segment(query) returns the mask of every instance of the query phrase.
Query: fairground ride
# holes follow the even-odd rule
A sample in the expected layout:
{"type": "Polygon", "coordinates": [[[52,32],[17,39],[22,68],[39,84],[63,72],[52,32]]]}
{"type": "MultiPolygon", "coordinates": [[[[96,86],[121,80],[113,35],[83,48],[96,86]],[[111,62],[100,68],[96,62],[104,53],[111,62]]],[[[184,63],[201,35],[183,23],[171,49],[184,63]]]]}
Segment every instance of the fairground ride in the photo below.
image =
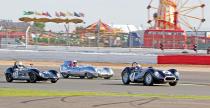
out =
{"type": "Polygon", "coordinates": [[[204,15],[204,10],[205,4],[200,0],[150,0],[148,7],[147,5],[148,15],[148,19],[147,23],[151,26],[145,31],[144,36],[144,47],[153,48],[157,48],[164,47],[164,49],[183,49],[188,47],[187,42],[186,44],[187,38],[185,31],[186,30],[196,31],[200,29],[203,22],[204,24],[205,20],[204,15]],[[157,7],[158,2],[159,6],[157,7]]]}

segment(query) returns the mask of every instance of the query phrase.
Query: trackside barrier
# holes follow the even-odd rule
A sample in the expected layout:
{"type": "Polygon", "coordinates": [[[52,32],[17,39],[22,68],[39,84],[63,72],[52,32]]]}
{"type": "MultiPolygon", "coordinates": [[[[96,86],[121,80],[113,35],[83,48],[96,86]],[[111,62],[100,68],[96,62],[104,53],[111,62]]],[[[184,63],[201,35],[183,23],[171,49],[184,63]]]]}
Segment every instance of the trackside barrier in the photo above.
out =
{"type": "Polygon", "coordinates": [[[158,55],[157,59],[157,63],[160,64],[184,64],[199,65],[210,65],[210,55],[158,55]]]}

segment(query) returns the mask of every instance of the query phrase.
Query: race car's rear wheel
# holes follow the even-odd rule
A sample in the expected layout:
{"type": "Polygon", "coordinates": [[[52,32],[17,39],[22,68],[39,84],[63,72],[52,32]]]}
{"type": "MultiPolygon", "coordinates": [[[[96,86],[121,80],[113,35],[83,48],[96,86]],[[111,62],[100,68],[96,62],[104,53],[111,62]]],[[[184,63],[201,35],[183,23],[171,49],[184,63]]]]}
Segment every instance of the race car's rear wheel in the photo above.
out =
{"type": "Polygon", "coordinates": [[[8,82],[12,82],[13,80],[12,74],[10,73],[6,73],[5,78],[6,76],[6,81],[8,82]]]}
{"type": "Polygon", "coordinates": [[[177,82],[169,82],[169,85],[172,86],[176,86],[177,84],[177,82]]]}
{"type": "Polygon", "coordinates": [[[150,73],[146,73],[148,74],[145,74],[144,79],[144,85],[147,86],[152,86],[153,84],[153,78],[151,74],[150,73]]]}
{"type": "Polygon", "coordinates": [[[29,73],[29,82],[32,83],[36,83],[37,79],[37,77],[35,73],[34,72],[30,72],[32,73],[29,73]]]}
{"type": "Polygon", "coordinates": [[[88,79],[93,79],[93,75],[90,73],[86,73],[85,75],[87,78],[88,79]]]}
{"type": "Polygon", "coordinates": [[[84,79],[86,77],[84,76],[80,76],[80,79],[84,79]]]}
{"type": "Polygon", "coordinates": [[[125,71],[123,72],[122,73],[122,81],[124,85],[126,85],[130,84],[129,73],[130,72],[125,71]]]}
{"type": "Polygon", "coordinates": [[[67,74],[62,74],[64,73],[60,74],[64,77],[62,78],[69,78],[69,75],[67,74]]]}

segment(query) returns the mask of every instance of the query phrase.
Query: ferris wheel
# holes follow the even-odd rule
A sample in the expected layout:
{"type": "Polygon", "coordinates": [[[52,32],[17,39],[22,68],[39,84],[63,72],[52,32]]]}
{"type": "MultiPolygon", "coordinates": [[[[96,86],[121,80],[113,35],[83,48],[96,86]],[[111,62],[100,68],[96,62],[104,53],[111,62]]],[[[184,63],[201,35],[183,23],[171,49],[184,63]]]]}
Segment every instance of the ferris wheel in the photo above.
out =
{"type": "Polygon", "coordinates": [[[182,29],[182,28],[195,31],[200,29],[202,24],[206,21],[204,17],[204,12],[205,4],[200,0],[150,0],[148,7],[147,5],[148,15],[148,22],[147,22],[150,26],[154,28],[167,29],[182,29]]]}

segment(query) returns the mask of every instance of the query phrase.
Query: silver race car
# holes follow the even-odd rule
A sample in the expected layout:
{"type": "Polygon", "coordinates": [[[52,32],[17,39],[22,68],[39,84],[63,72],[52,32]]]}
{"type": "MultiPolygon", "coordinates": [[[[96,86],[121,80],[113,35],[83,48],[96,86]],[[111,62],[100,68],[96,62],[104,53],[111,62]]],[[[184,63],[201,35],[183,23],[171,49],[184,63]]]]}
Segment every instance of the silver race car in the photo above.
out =
{"type": "Polygon", "coordinates": [[[156,69],[152,67],[144,68],[141,67],[138,63],[134,62],[131,67],[127,67],[123,70],[121,76],[122,74],[122,80],[123,84],[128,85],[126,84],[135,83],[142,83],[147,86],[150,86],[154,84],[160,84],[169,83],[170,86],[176,86],[180,78],[180,74],[179,73],[176,69],[162,70],[156,69]]]}
{"type": "Polygon", "coordinates": [[[82,66],[77,66],[77,61],[64,61],[64,65],[63,63],[60,67],[60,72],[63,77],[64,78],[68,78],[70,76],[77,77],[81,77],[79,78],[84,79],[86,76],[86,78],[91,79],[99,77],[106,79],[110,79],[114,74],[112,69],[110,68],[105,67],[103,68],[99,68],[92,66],[84,66],[80,65],[82,66]]]}

